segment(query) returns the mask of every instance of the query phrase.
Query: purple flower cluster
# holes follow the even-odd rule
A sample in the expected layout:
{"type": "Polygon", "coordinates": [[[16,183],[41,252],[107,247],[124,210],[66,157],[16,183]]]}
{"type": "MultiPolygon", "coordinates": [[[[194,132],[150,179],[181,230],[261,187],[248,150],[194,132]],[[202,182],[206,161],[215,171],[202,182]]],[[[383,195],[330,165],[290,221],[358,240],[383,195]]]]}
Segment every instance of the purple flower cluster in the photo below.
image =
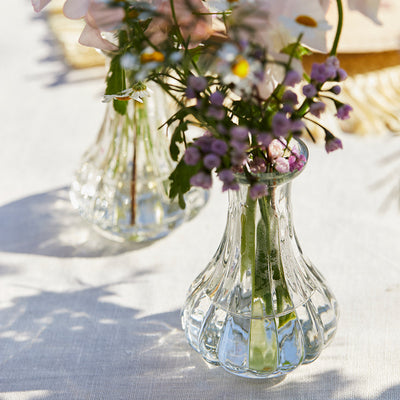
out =
{"type": "MultiPolygon", "coordinates": [[[[302,170],[306,162],[305,156],[301,154],[298,144],[295,140],[287,142],[286,138],[298,133],[304,129],[303,117],[309,113],[319,118],[326,108],[326,104],[318,99],[322,91],[337,95],[341,90],[339,85],[331,86],[328,90],[322,87],[327,82],[339,82],[345,79],[347,75],[340,67],[337,57],[329,57],[323,64],[313,64],[309,83],[301,87],[304,97],[300,105],[298,94],[290,89],[300,83],[302,78],[295,70],[289,70],[281,84],[287,88],[277,94],[274,111],[263,121],[264,131],[256,126],[251,128],[245,124],[233,125],[230,115],[232,110],[225,107],[225,94],[219,90],[210,91],[209,82],[205,77],[191,75],[187,81],[186,98],[196,100],[195,109],[204,116],[206,123],[212,129],[193,141],[186,149],[183,159],[186,165],[195,167],[196,172],[190,179],[190,185],[209,189],[212,185],[212,171],[216,171],[218,177],[223,183],[222,191],[239,189],[236,173],[241,173],[245,170],[253,176],[250,180],[250,195],[254,200],[267,194],[268,187],[259,180],[258,174],[275,171],[283,174],[302,170]]],[[[326,151],[330,152],[343,147],[341,141],[326,130],[326,151]]],[[[332,98],[336,106],[338,119],[348,119],[351,107],[332,98]]]]}
{"type": "Polygon", "coordinates": [[[200,109],[204,112],[207,117],[210,117],[218,121],[222,121],[225,117],[226,113],[223,105],[225,98],[222,92],[217,90],[211,94],[207,97],[205,91],[208,86],[208,82],[206,78],[199,76],[190,75],[187,81],[187,86],[185,92],[187,99],[197,99],[196,108],[200,109]]]}
{"type": "Polygon", "coordinates": [[[196,139],[186,150],[184,157],[184,162],[188,165],[194,166],[201,163],[202,170],[191,178],[191,184],[195,186],[200,186],[208,189],[211,177],[211,172],[214,168],[218,171],[220,179],[223,181],[225,190],[238,188],[233,175],[228,173],[231,167],[239,169],[247,159],[247,151],[249,147],[249,132],[247,128],[235,126],[229,132],[223,136],[223,139],[214,137],[209,131],[202,136],[196,139]],[[205,179],[205,175],[210,176],[210,179],[205,179]],[[228,167],[224,169],[224,164],[228,167]]]}
{"type": "Polygon", "coordinates": [[[311,80],[322,84],[328,81],[336,81],[340,82],[345,80],[347,78],[347,74],[345,70],[340,67],[338,57],[332,56],[327,58],[327,60],[323,63],[315,63],[312,65],[311,76],[311,80]]]}
{"type": "MultiPolygon", "coordinates": [[[[338,57],[331,56],[323,63],[315,63],[312,65],[311,76],[311,82],[305,85],[302,90],[305,97],[311,101],[309,110],[311,114],[319,118],[324,111],[326,107],[324,103],[319,101],[314,100],[323,86],[327,82],[339,82],[344,81],[347,77],[346,71],[340,67],[338,57]]],[[[340,119],[346,119],[350,117],[349,114],[352,110],[351,106],[335,101],[337,112],[336,116],[340,119]]],[[[340,94],[342,88],[338,85],[334,85],[328,91],[336,95],[340,94]]]]}
{"type": "Polygon", "coordinates": [[[213,137],[211,132],[207,132],[202,136],[196,139],[186,150],[183,158],[185,163],[191,166],[200,165],[202,170],[191,178],[190,183],[194,186],[200,186],[204,188],[209,188],[212,182],[211,175],[211,170],[216,169],[219,177],[223,183],[223,190],[231,189],[236,190],[239,188],[234,176],[233,171],[241,171],[245,162],[247,161],[248,152],[250,144],[249,137],[250,133],[248,128],[241,126],[233,126],[228,132],[224,129],[221,129],[220,138],[213,137]]]}

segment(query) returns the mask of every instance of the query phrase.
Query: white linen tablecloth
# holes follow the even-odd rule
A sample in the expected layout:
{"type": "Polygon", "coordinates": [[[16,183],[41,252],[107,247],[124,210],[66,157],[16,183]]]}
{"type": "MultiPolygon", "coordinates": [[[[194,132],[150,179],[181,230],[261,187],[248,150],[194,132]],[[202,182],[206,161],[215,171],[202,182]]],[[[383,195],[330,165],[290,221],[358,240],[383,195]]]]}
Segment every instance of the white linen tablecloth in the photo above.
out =
{"type": "Polygon", "coordinates": [[[0,200],[0,400],[56,399],[69,400],[165,399],[182,400],[224,399],[337,400],[400,400],[400,394],[400,138],[387,136],[360,137],[343,135],[345,149],[327,156],[321,146],[310,145],[311,159],[305,171],[294,183],[293,198],[295,225],[304,251],[326,277],[340,304],[341,318],[337,334],[333,342],[313,364],[300,367],[274,387],[270,382],[247,380],[229,375],[220,368],[208,366],[187,344],[180,326],[179,312],[189,285],[211,258],[219,243],[224,229],[227,197],[216,187],[208,204],[196,218],[177,229],[167,237],[150,245],[122,246],[102,238],[73,211],[68,198],[68,184],[83,152],[94,140],[104,112],[100,99],[104,87],[102,70],[72,71],[65,66],[42,16],[33,14],[28,0],[14,0],[0,3],[1,33],[0,40],[1,57],[0,200]]]}

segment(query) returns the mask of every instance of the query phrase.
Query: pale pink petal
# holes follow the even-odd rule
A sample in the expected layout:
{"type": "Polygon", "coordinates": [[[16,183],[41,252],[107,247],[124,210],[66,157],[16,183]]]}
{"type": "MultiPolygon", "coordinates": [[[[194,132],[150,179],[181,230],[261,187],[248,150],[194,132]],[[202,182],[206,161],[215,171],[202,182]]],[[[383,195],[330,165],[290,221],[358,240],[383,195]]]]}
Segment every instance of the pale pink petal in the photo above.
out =
{"type": "Polygon", "coordinates": [[[64,14],[67,18],[74,19],[79,19],[85,16],[87,12],[89,5],[89,1],[91,0],[67,0],[64,5],[63,10],[64,14]]]}
{"type": "Polygon", "coordinates": [[[352,10],[357,10],[368,17],[376,23],[380,24],[382,23],[378,20],[378,16],[377,16],[381,0],[348,0],[349,8],[352,10]]]}
{"type": "Polygon", "coordinates": [[[94,47],[106,51],[114,51],[118,50],[118,47],[114,45],[110,42],[106,40],[101,36],[101,32],[97,29],[90,26],[87,23],[81,34],[79,39],[79,43],[86,46],[90,47],[94,47]]]}
{"type": "Polygon", "coordinates": [[[331,1],[332,0],[319,0],[321,6],[325,13],[326,12],[329,8],[331,1]]]}
{"type": "Polygon", "coordinates": [[[48,4],[49,4],[51,0],[31,0],[34,11],[39,12],[48,4]]]}
{"type": "Polygon", "coordinates": [[[110,8],[107,4],[94,1],[91,1],[85,18],[86,22],[93,27],[107,32],[115,30],[122,22],[125,16],[124,8],[120,7],[114,7],[110,8]]]}

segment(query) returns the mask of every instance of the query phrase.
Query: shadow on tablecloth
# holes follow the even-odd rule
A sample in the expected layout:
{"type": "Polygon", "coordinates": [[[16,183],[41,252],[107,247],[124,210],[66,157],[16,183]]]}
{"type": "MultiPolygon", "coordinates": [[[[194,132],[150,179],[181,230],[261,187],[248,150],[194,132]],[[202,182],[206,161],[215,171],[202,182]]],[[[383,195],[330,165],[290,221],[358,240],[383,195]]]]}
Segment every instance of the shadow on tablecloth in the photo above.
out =
{"type": "Polygon", "coordinates": [[[5,252],[62,257],[89,257],[110,256],[150,246],[151,242],[139,244],[132,243],[124,244],[113,242],[102,237],[92,229],[91,225],[84,221],[73,208],[69,200],[67,186],[47,192],[33,195],[7,204],[0,207],[0,251],[5,252]]]}
{"type": "MultiPolygon", "coordinates": [[[[59,400],[87,399],[106,400],[166,400],[170,399],[199,400],[248,400],[252,399],[307,400],[313,399],[336,400],[368,400],[351,393],[351,382],[336,370],[326,371],[304,380],[296,379],[296,372],[274,387],[267,381],[247,380],[229,375],[220,368],[208,366],[187,344],[180,326],[178,310],[143,317],[134,306],[134,299],[131,307],[124,301],[124,305],[118,304],[118,283],[93,287],[85,287],[67,292],[41,291],[31,295],[17,298],[7,307],[0,309],[0,355],[0,399],[5,400],[20,399],[23,392],[24,399],[59,400]]],[[[400,386],[396,386],[375,397],[368,397],[369,400],[394,400],[400,391],[400,386]]]]}

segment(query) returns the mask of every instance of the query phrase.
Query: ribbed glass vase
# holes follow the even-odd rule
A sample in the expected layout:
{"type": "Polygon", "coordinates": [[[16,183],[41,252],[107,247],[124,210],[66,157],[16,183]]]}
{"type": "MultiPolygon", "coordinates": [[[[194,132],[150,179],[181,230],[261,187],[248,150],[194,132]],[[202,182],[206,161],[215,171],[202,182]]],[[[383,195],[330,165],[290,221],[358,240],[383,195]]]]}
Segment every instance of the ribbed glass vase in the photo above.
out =
{"type": "Polygon", "coordinates": [[[159,87],[152,86],[152,96],[143,98],[143,103],[131,100],[127,103],[127,112],[123,115],[116,112],[111,102],[107,107],[103,122],[95,143],[87,150],[76,172],[70,191],[71,202],[85,220],[90,222],[103,236],[116,241],[125,241],[140,242],[158,239],[166,235],[186,220],[194,217],[207,201],[209,193],[199,189],[191,190],[186,197],[186,207],[183,211],[175,200],[171,202],[168,196],[169,184],[169,176],[173,169],[173,163],[169,154],[169,141],[167,127],[159,128],[167,120],[171,106],[159,87]]]}
{"type": "MultiPolygon", "coordinates": [[[[272,173],[260,175],[260,180],[268,187],[268,194],[254,201],[249,194],[249,186],[244,177],[240,176],[240,191],[229,191],[229,208],[226,229],[217,251],[207,267],[192,284],[182,312],[182,324],[189,344],[210,363],[218,364],[231,373],[249,378],[271,378],[288,374],[301,364],[313,362],[334,336],[337,324],[338,310],[335,298],[327,286],[324,279],[302,252],[293,225],[290,197],[291,183],[299,172],[282,174],[272,173]]],[[[305,144],[299,141],[302,153],[307,157],[308,153],[305,144]]]]}

